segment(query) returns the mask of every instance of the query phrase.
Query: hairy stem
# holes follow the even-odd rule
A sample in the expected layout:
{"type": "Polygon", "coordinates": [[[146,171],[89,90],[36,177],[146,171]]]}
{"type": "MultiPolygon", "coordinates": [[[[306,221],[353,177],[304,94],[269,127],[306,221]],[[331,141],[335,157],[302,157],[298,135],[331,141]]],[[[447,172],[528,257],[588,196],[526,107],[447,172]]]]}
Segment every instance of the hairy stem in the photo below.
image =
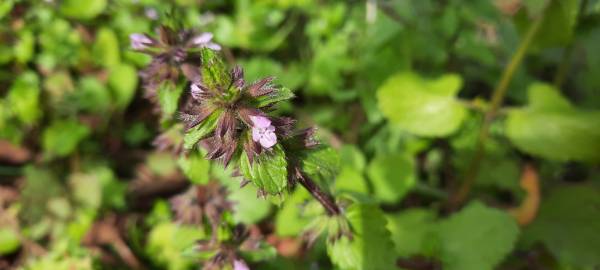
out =
{"type": "Polygon", "coordinates": [[[309,191],[314,198],[324,207],[328,215],[331,216],[339,215],[341,212],[339,206],[335,202],[331,196],[320,189],[318,185],[309,177],[298,168],[296,168],[296,175],[297,180],[305,189],[309,191]]]}
{"type": "Polygon", "coordinates": [[[465,176],[465,179],[458,191],[453,197],[450,202],[452,207],[460,205],[466,199],[479,172],[479,168],[485,155],[485,142],[489,137],[489,129],[492,121],[496,116],[501,105],[505,97],[514,74],[522,62],[531,44],[539,30],[544,19],[543,13],[534,20],[509,63],[505,69],[497,86],[494,90],[489,108],[485,113],[482,125],[480,130],[475,154],[470,164],[469,170],[465,176]]]}

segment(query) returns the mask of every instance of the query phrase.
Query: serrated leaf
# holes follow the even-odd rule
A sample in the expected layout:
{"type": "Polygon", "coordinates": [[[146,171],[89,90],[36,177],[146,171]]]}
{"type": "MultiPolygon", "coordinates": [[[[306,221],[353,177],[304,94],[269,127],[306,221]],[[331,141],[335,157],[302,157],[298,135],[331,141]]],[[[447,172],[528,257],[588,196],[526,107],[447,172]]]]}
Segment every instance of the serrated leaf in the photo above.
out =
{"type": "Polygon", "coordinates": [[[225,66],[218,54],[219,53],[206,48],[201,50],[201,54],[203,63],[202,66],[202,82],[207,88],[212,89],[217,89],[221,86],[222,87],[226,87],[231,80],[228,71],[225,66]]]}
{"type": "Polygon", "coordinates": [[[600,266],[600,233],[600,218],[600,189],[596,186],[586,185],[567,186],[554,189],[545,197],[541,204],[537,218],[525,229],[523,238],[525,243],[532,244],[538,241],[544,243],[550,252],[563,264],[573,266],[577,269],[593,269],[600,266]]]}
{"type": "Polygon", "coordinates": [[[217,123],[222,111],[216,109],[212,114],[205,118],[201,123],[187,131],[184,136],[183,141],[184,139],[184,149],[192,149],[198,142],[200,140],[204,138],[213,132],[216,127],[217,123]]]}
{"type": "Polygon", "coordinates": [[[72,153],[80,142],[92,132],[88,127],[73,120],[59,120],[53,122],[50,126],[45,129],[42,135],[42,146],[46,155],[50,157],[56,156],[57,157],[64,157],[72,153]]]}
{"type": "Polygon", "coordinates": [[[530,99],[529,106],[518,109],[514,109],[509,112],[505,123],[506,127],[506,134],[513,144],[522,151],[548,159],[560,161],[574,160],[579,161],[600,161],[600,110],[584,111],[571,106],[564,98],[560,98],[557,90],[549,86],[537,83],[530,86],[528,90],[530,99]]]}
{"type": "Polygon", "coordinates": [[[137,86],[138,82],[138,78],[136,69],[132,66],[127,64],[120,64],[111,68],[108,80],[108,84],[111,88],[115,102],[118,108],[125,109],[132,99],[135,93],[137,86]]]}
{"type": "Polygon", "coordinates": [[[380,109],[390,122],[416,135],[437,137],[450,135],[460,127],[466,115],[466,110],[455,97],[462,84],[462,79],[456,75],[445,75],[439,78],[431,80],[422,78],[416,74],[404,72],[391,76],[377,91],[377,98],[380,109]]]}
{"type": "Polygon", "coordinates": [[[243,152],[240,159],[240,169],[245,179],[250,180],[255,185],[269,194],[274,195],[281,193],[287,186],[288,181],[287,174],[287,162],[285,158],[285,154],[280,144],[274,146],[271,151],[266,151],[255,157],[252,163],[249,161],[247,154],[243,152]]]}
{"type": "Polygon", "coordinates": [[[399,201],[415,184],[414,160],[409,156],[397,153],[395,154],[383,155],[377,156],[372,160],[367,169],[367,174],[372,184],[376,198],[385,203],[393,203],[399,201]]]}
{"type": "Polygon", "coordinates": [[[441,245],[440,250],[440,257],[444,265],[444,269],[455,270],[481,270],[492,269],[503,260],[505,256],[509,254],[513,247],[519,233],[519,229],[514,219],[505,212],[488,207],[479,202],[473,202],[459,212],[439,223],[438,232],[441,245]]]}
{"type": "Polygon", "coordinates": [[[390,239],[390,234],[386,227],[386,221],[382,211],[376,205],[358,204],[354,204],[347,209],[345,215],[351,226],[353,235],[351,240],[347,237],[343,237],[332,243],[327,243],[327,251],[333,263],[341,269],[368,270],[386,270],[395,268],[395,257],[393,244],[390,239]]]}

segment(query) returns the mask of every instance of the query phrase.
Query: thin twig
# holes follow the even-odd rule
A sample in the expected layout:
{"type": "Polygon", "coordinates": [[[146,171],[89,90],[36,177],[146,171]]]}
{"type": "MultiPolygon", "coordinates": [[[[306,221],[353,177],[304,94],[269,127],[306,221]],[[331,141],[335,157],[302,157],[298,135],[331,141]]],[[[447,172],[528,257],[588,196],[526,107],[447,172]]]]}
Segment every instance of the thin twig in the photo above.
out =
{"type": "Polygon", "coordinates": [[[485,142],[489,137],[489,129],[492,121],[496,117],[505,97],[515,72],[516,72],[540,28],[544,20],[543,11],[534,21],[529,28],[524,38],[502,74],[500,81],[493,93],[490,105],[485,114],[483,122],[480,131],[476,151],[464,181],[458,191],[453,197],[450,202],[452,208],[460,205],[466,199],[479,172],[479,168],[485,155],[485,142]]]}

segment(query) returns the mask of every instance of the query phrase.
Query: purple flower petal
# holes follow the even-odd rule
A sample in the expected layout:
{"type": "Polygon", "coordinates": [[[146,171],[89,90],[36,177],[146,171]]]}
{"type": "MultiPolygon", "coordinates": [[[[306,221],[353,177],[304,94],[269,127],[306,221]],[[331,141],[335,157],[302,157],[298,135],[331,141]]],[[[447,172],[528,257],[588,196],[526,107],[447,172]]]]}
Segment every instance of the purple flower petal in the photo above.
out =
{"type": "Polygon", "coordinates": [[[131,47],[136,50],[141,50],[145,49],[149,46],[147,45],[151,45],[155,42],[153,40],[144,34],[138,33],[134,33],[130,35],[130,37],[131,47]]]}
{"type": "Polygon", "coordinates": [[[199,100],[201,99],[201,94],[204,92],[201,87],[200,87],[196,84],[192,84],[190,88],[190,90],[191,94],[194,99],[199,100]]]}
{"type": "Polygon", "coordinates": [[[267,118],[262,116],[250,116],[252,123],[253,121],[252,133],[252,137],[253,141],[258,142],[265,148],[270,148],[277,143],[277,137],[275,133],[275,127],[271,125],[271,121],[267,118]]]}
{"type": "Polygon", "coordinates": [[[208,32],[205,32],[193,38],[192,43],[195,45],[201,45],[203,46],[211,41],[213,37],[213,34],[208,32]]]}
{"type": "Polygon", "coordinates": [[[270,148],[277,143],[277,138],[275,134],[276,133],[271,132],[269,133],[264,133],[259,142],[265,148],[270,148]]]}
{"type": "Polygon", "coordinates": [[[233,270],[250,270],[250,269],[244,261],[236,259],[233,263],[233,270]]]}
{"type": "Polygon", "coordinates": [[[250,116],[251,119],[253,123],[253,126],[257,128],[266,128],[270,126],[271,126],[271,122],[268,118],[261,116],[250,116]]]}
{"type": "Polygon", "coordinates": [[[217,51],[221,50],[221,46],[215,43],[211,42],[207,43],[203,46],[209,49],[217,51]]]}

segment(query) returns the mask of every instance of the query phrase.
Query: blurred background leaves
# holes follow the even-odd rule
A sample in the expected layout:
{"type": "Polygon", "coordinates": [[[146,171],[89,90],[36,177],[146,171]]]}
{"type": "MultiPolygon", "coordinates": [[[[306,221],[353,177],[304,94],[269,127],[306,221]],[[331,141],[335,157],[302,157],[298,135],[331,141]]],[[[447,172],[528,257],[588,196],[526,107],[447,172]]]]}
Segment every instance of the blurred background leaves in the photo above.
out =
{"type": "MultiPolygon", "coordinates": [[[[230,244],[236,239],[224,224],[243,224],[260,243],[259,248],[239,252],[253,269],[472,269],[595,269],[599,267],[600,196],[600,57],[600,2],[595,0],[504,0],[488,1],[378,0],[356,1],[272,0],[199,1],[117,0],[62,1],[6,0],[0,2],[0,256],[0,268],[45,269],[195,269],[211,255],[197,251],[197,241],[209,241],[213,229],[207,213],[221,198],[233,204],[220,215],[219,241],[230,244]],[[332,146],[305,158],[303,168],[344,207],[344,219],[326,219],[322,207],[301,188],[267,199],[257,198],[255,186],[242,187],[232,171],[206,161],[198,150],[176,155],[172,142],[180,140],[181,125],[162,131],[176,111],[186,85],[166,85],[157,95],[165,117],[143,98],[138,72],[150,59],[129,49],[128,35],[138,32],[152,33],[162,23],[213,32],[228,65],[241,64],[249,82],[271,74],[297,97],[274,109],[278,114],[295,116],[302,126],[318,125],[318,136],[332,146]],[[224,188],[201,205],[202,226],[183,224],[176,218],[180,212],[169,200],[188,191],[209,190],[210,184],[224,188]],[[494,116],[487,120],[494,90],[509,62],[536,21],[540,25],[506,88],[507,92],[494,116]],[[475,180],[463,207],[452,207],[450,201],[469,176],[475,180]],[[343,237],[337,242],[314,235],[320,230],[335,232],[347,225],[356,233],[352,240],[343,237]],[[523,187],[530,169],[537,176],[534,189],[523,187]],[[512,218],[515,209],[534,218],[527,220],[512,218]],[[489,137],[480,140],[484,121],[489,121],[489,137]],[[474,171],[473,159],[480,163],[474,171]]],[[[268,183],[276,194],[286,188],[280,177],[268,183]]],[[[199,201],[191,201],[183,211],[194,217],[199,201]]],[[[199,137],[205,129],[193,130],[199,137]]]]}

